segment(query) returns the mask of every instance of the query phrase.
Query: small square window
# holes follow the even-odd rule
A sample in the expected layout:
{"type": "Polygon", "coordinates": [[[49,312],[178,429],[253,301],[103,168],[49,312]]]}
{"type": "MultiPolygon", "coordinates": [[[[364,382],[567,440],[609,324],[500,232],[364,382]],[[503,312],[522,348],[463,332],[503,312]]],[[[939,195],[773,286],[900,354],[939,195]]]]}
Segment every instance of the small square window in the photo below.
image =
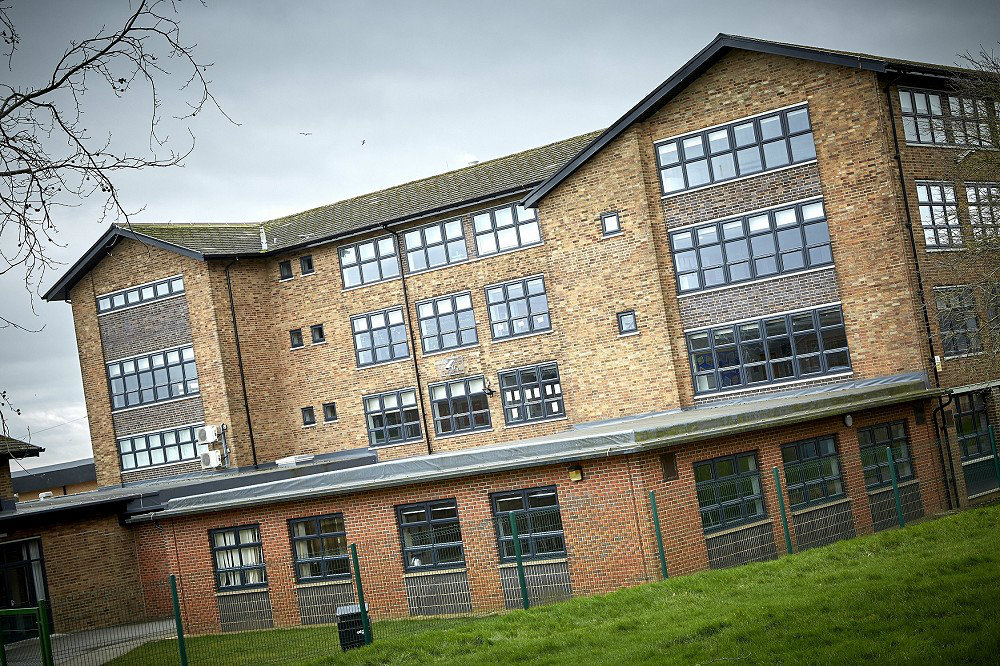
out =
{"type": "Polygon", "coordinates": [[[280,262],[279,263],[279,279],[284,280],[293,278],[292,266],[290,260],[285,260],[280,262]]]}
{"type": "Polygon", "coordinates": [[[325,342],[325,337],[324,328],[322,324],[318,324],[310,326],[311,334],[312,344],[316,344],[320,343],[325,342]]]}
{"type": "Polygon", "coordinates": [[[311,274],[315,272],[312,256],[310,255],[306,255],[301,257],[300,258],[300,266],[302,275],[306,275],[311,274]]]}
{"type": "Polygon", "coordinates": [[[310,426],[316,424],[314,408],[311,406],[301,408],[301,411],[303,426],[310,426]]]}
{"type": "Polygon", "coordinates": [[[337,420],[337,411],[335,402],[329,402],[323,404],[324,422],[332,422],[337,420]]]}
{"type": "Polygon", "coordinates": [[[619,215],[617,212],[610,212],[601,215],[602,233],[605,237],[614,235],[620,233],[621,229],[619,215]]]}
{"type": "Polygon", "coordinates": [[[294,329],[289,331],[291,347],[294,348],[299,348],[303,346],[304,342],[302,333],[301,329],[294,329]]]}
{"type": "Polygon", "coordinates": [[[660,460],[663,477],[663,481],[677,480],[679,477],[677,465],[676,453],[665,453],[660,455],[660,460]]]}
{"type": "Polygon", "coordinates": [[[634,310],[630,310],[618,313],[617,317],[619,334],[622,335],[638,332],[636,315],[634,310]]]}

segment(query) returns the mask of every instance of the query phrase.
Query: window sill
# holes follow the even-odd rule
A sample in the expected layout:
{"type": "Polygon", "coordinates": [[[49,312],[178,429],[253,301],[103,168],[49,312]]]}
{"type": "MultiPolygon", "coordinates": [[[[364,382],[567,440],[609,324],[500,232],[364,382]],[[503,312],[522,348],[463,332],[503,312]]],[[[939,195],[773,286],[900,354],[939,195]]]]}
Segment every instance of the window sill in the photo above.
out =
{"type": "Polygon", "coordinates": [[[623,338],[632,337],[640,335],[640,331],[631,331],[633,332],[623,333],[619,333],[617,337],[619,338],[623,338]]]}
{"type": "Polygon", "coordinates": [[[552,422],[563,421],[568,420],[569,416],[563,415],[565,416],[540,419],[538,419],[522,423],[509,424],[505,424],[505,429],[508,429],[524,427],[541,424],[552,422]]]}
{"type": "Polygon", "coordinates": [[[772,275],[751,280],[747,280],[724,285],[701,289],[682,292],[677,294],[677,299],[687,298],[720,291],[764,283],[783,278],[799,276],[822,271],[831,271],[835,269],[835,264],[832,262],[824,265],[801,270],[772,275]]]}
{"type": "Polygon", "coordinates": [[[450,353],[457,353],[476,348],[481,346],[481,342],[477,342],[472,344],[455,347],[451,347],[446,349],[442,349],[427,353],[421,352],[421,358],[426,358],[443,355],[450,353]]]}
{"type": "Polygon", "coordinates": [[[909,147],[945,148],[946,149],[976,150],[997,151],[997,148],[989,146],[981,146],[966,144],[927,143],[904,141],[905,145],[909,147]]]}
{"type": "Polygon", "coordinates": [[[617,232],[606,234],[602,234],[601,240],[605,240],[614,238],[624,236],[624,231],[615,231],[617,232]]]}
{"type": "MultiPolygon", "coordinates": [[[[962,461],[961,464],[963,466],[976,464],[981,463],[985,461],[992,460],[993,458],[992,454],[987,454],[985,455],[971,459],[962,461]]],[[[991,490],[987,492],[992,492],[991,490]]]]}
{"type": "Polygon", "coordinates": [[[798,509],[794,509],[790,511],[791,515],[796,516],[806,514],[810,512],[846,503],[851,503],[851,497],[843,497],[831,501],[803,507],[798,509]]]}
{"type": "Polygon", "coordinates": [[[942,360],[956,360],[965,358],[981,356],[986,352],[983,351],[976,352],[971,352],[963,354],[951,355],[946,355],[942,357],[942,360]]]}
{"type": "MultiPolygon", "coordinates": [[[[892,485],[890,482],[889,484],[872,489],[866,489],[867,495],[870,496],[885,492],[892,492],[892,485]]],[[[896,485],[900,488],[906,487],[912,485],[919,484],[919,479],[912,479],[900,482],[896,485]]]]}
{"type": "Polygon", "coordinates": [[[369,444],[367,449],[377,451],[383,449],[392,448],[417,443],[422,443],[426,440],[422,437],[387,444],[379,444],[377,445],[369,444]]]}
{"type": "Polygon", "coordinates": [[[409,355],[403,358],[369,364],[362,366],[356,366],[354,371],[364,371],[373,368],[382,367],[398,363],[410,361],[412,357],[409,355]]]}
{"type": "Polygon", "coordinates": [[[434,441],[450,439],[465,436],[475,435],[476,434],[493,432],[495,429],[491,426],[488,428],[482,428],[469,430],[453,433],[443,434],[441,435],[435,434],[434,441]]]}
{"type": "Polygon", "coordinates": [[[460,566],[434,569],[430,569],[419,571],[412,571],[408,572],[404,571],[403,578],[414,578],[430,576],[440,574],[444,574],[463,573],[467,572],[467,568],[464,564],[460,566]]]}
{"type": "Polygon", "coordinates": [[[967,500],[972,500],[976,499],[995,493],[1000,492],[1000,488],[993,489],[967,496],[967,500]]]}
{"type": "Polygon", "coordinates": [[[812,377],[791,381],[781,382],[764,382],[750,387],[746,387],[724,391],[717,391],[698,394],[694,396],[695,401],[722,396],[731,396],[767,388],[779,388],[787,386],[792,386],[805,383],[837,378],[844,378],[854,376],[854,371],[852,371],[831,374],[819,375],[812,377]]]}
{"type": "Polygon", "coordinates": [[[311,424],[305,424],[300,427],[303,429],[313,428],[317,426],[316,422],[311,424]]]}
{"type": "Polygon", "coordinates": [[[704,533],[704,537],[706,540],[726,535],[772,523],[773,519],[769,517],[764,519],[743,524],[729,528],[722,529],[704,533]]]}
{"type": "Polygon", "coordinates": [[[967,247],[937,247],[933,246],[929,247],[925,246],[925,252],[930,253],[941,253],[958,252],[962,252],[966,251],[967,247]]]}
{"type": "Polygon", "coordinates": [[[812,159],[768,170],[764,170],[756,173],[743,176],[684,190],[682,190],[661,195],[661,201],[676,197],[706,190],[715,187],[717,187],[745,180],[779,172],[790,169],[818,163],[817,158],[812,159]]]}
{"type": "MultiPolygon", "coordinates": [[[[519,246],[514,248],[510,248],[505,250],[500,250],[483,255],[478,253],[478,246],[476,256],[473,260],[480,260],[502,255],[509,254],[523,250],[541,246],[544,245],[544,240],[537,241],[539,242],[519,246]]],[[[540,221],[537,221],[540,228],[540,221]]]]}
{"type": "Polygon", "coordinates": [[[294,351],[301,350],[306,348],[306,345],[303,344],[303,345],[292,347],[289,348],[290,351],[294,351]]]}
{"type": "Polygon", "coordinates": [[[554,328],[550,328],[546,330],[506,337],[498,339],[492,337],[492,342],[495,344],[505,343],[522,339],[555,333],[554,328]]]}
{"type": "Polygon", "coordinates": [[[232,596],[256,592],[268,592],[269,588],[267,584],[263,585],[227,590],[216,590],[214,593],[216,597],[232,596]]]}
{"type": "Polygon", "coordinates": [[[295,588],[304,588],[319,587],[335,585],[345,585],[343,584],[351,585],[353,580],[349,577],[344,577],[346,578],[335,579],[300,582],[293,583],[295,588]]]}
{"type": "Polygon", "coordinates": [[[290,276],[292,277],[284,278],[279,278],[278,283],[285,283],[294,280],[294,276],[290,276]]]}
{"type": "MultiPolygon", "coordinates": [[[[567,563],[569,559],[565,556],[559,556],[551,558],[535,558],[526,560],[522,559],[523,565],[526,566],[552,564],[567,563]]],[[[517,562],[502,562],[499,566],[501,569],[517,567],[517,562]]]]}
{"type": "Polygon", "coordinates": [[[323,424],[325,425],[329,425],[334,424],[339,422],[339,418],[335,419],[329,420],[324,420],[323,424]]]}
{"type": "Polygon", "coordinates": [[[356,290],[364,288],[392,282],[398,280],[402,280],[402,275],[397,275],[397,276],[376,281],[342,288],[342,293],[356,290]]]}
{"type": "Polygon", "coordinates": [[[201,397],[200,396],[200,389],[198,392],[187,395],[160,401],[151,402],[134,406],[115,409],[111,410],[112,416],[118,414],[141,409],[154,407],[160,405],[167,404],[201,397]]]}
{"type": "Polygon", "coordinates": [[[327,344],[328,340],[324,340],[320,342],[314,342],[310,343],[310,346],[318,346],[327,344]]]}

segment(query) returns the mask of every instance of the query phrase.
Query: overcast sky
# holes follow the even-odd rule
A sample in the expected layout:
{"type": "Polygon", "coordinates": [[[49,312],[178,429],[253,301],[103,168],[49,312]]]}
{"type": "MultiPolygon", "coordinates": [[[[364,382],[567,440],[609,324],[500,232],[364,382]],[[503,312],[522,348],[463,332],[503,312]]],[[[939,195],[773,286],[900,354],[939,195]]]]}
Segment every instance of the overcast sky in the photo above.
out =
{"type": "MultiPolygon", "coordinates": [[[[238,126],[209,110],[190,123],[198,143],[183,168],[129,175],[118,182],[130,208],[146,207],[138,221],[261,221],[579,134],[611,123],[721,32],[947,64],[955,63],[960,52],[997,42],[1000,2],[921,1],[669,2],[450,2],[208,1],[208,6],[187,0],[178,4],[183,41],[197,44],[196,56],[210,63],[214,94],[238,126]]],[[[46,447],[46,453],[25,465],[48,464],[90,456],[90,443],[69,304],[30,302],[19,275],[0,276],[0,312],[42,332],[0,331],[0,388],[8,389],[24,414],[12,422],[12,435],[46,447]]],[[[92,36],[102,25],[119,25],[128,12],[127,0],[13,0],[13,12],[22,40],[12,73],[0,69],[0,76],[26,88],[45,76],[71,40],[92,36]]],[[[93,210],[84,207],[59,214],[60,246],[51,255],[68,265],[86,251],[106,227],[97,223],[93,210]]],[[[119,102],[96,93],[84,99],[87,118],[96,127],[132,128],[146,117],[145,97],[132,95],[119,102]]],[[[43,292],[67,267],[63,266],[42,279],[43,292]]]]}

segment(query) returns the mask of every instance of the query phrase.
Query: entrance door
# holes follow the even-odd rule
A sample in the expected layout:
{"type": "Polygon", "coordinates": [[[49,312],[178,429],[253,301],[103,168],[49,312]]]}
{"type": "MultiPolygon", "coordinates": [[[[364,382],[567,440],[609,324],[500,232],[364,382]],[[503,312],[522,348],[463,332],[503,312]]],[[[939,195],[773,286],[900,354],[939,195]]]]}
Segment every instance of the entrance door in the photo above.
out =
{"type": "MultiPolygon", "coordinates": [[[[39,538],[0,544],[0,608],[20,608],[37,606],[39,598],[47,598],[45,583],[41,543],[39,538]]],[[[33,616],[26,615],[0,618],[5,642],[11,642],[37,636],[37,623],[33,616]]]]}

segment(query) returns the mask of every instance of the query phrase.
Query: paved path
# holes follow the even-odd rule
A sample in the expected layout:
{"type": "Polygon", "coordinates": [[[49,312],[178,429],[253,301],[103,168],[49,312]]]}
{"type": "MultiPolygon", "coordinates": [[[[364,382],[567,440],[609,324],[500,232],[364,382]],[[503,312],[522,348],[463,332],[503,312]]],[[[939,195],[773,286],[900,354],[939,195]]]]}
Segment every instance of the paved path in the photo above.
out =
{"type": "MultiPolygon", "coordinates": [[[[56,666],[100,666],[149,641],[166,638],[174,638],[176,633],[173,619],[63,634],[52,635],[53,658],[56,666]]],[[[6,646],[8,666],[42,666],[38,638],[22,641],[6,646]]]]}

